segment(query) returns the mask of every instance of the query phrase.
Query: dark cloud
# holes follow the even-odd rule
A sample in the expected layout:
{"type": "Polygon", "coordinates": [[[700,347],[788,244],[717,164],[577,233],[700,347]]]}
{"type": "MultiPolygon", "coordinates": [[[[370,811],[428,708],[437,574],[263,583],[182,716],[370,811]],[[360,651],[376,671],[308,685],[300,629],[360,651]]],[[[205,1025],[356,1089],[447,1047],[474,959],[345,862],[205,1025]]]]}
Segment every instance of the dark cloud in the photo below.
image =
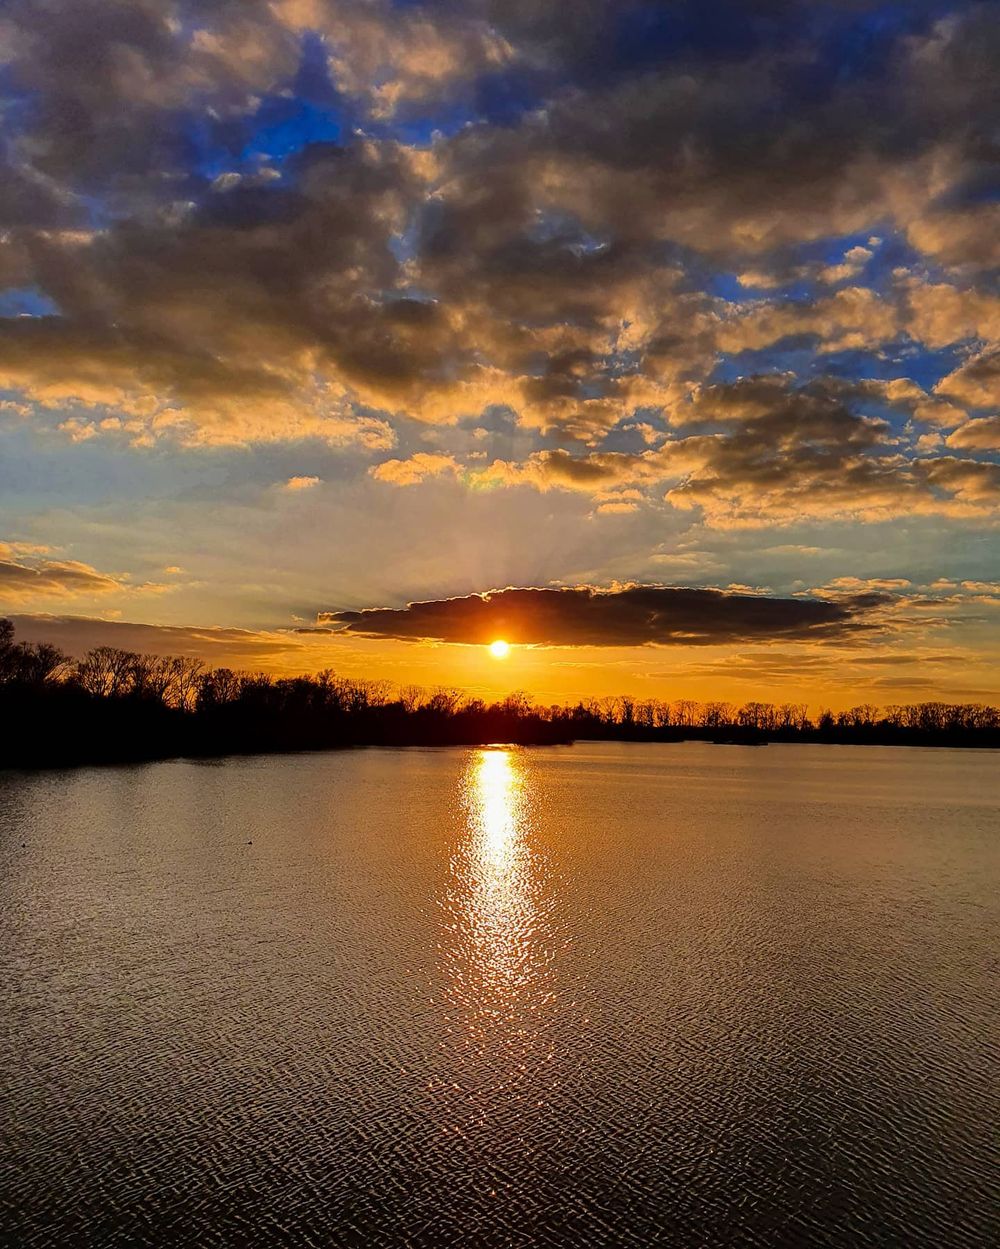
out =
{"type": "MultiPolygon", "coordinates": [[[[667,498],[675,507],[699,509],[714,526],[788,524],[806,517],[885,520],[901,515],[990,516],[1000,510],[1000,465],[945,455],[910,458],[886,420],[853,409],[846,400],[853,398],[911,409],[919,404],[920,389],[911,385],[898,395],[875,383],[845,383],[823,378],[799,387],[790,376],[765,376],[702,388],[689,405],[687,419],[704,424],[708,431],[668,438],[655,448],[641,453],[594,452],[579,456],[562,449],[537,452],[522,463],[497,461],[476,473],[479,480],[496,485],[570,489],[595,494],[617,486],[669,484],[667,498]]],[[[986,421],[969,425],[969,438],[948,445],[984,447],[993,432],[986,421]]]]}
{"type": "MultiPolygon", "coordinates": [[[[407,417],[447,425],[502,405],[552,453],[545,470],[572,480],[613,479],[623,462],[570,456],[582,444],[607,457],[601,440],[637,412],[746,425],[703,447],[720,488],[769,476],[775,456],[801,457],[815,481],[837,472],[835,445],[866,455],[884,434],[857,406],[873,398],[755,379],[741,390],[706,385],[723,357],[795,343],[815,354],[879,347],[908,333],[938,344],[1000,335],[1000,312],[991,288],[996,206],[986,193],[996,169],[998,26],[990,4],[842,4],[583,0],[566,22],[564,4],[500,0],[396,6],[382,0],[11,0],[0,17],[9,140],[0,181],[0,283],[38,290],[60,313],[34,326],[0,319],[0,382],[49,405],[72,400],[124,414],[139,445],[172,436],[192,445],[316,437],[386,449],[407,417]],[[878,274],[879,288],[823,286],[823,273],[861,280],[878,248],[859,245],[876,228],[961,271],[944,289],[954,306],[929,310],[920,277],[878,274]],[[805,273],[808,287],[793,300],[724,301],[716,292],[720,268],[772,290],[805,273]],[[842,257],[822,254],[829,238],[843,239],[842,257]],[[499,119],[491,100],[515,99],[499,119]]],[[[961,398],[983,390],[985,364],[969,364],[940,393],[961,398]]],[[[844,481],[864,488],[894,471],[886,458],[850,465],[844,481]]]]}
{"type": "MultiPolygon", "coordinates": [[[[905,229],[918,225],[926,214],[951,219],[944,187],[931,191],[928,174],[947,165],[957,184],[996,158],[992,137],[997,105],[990,85],[997,38],[990,5],[962,7],[947,23],[887,22],[879,35],[862,25],[868,47],[809,22],[807,5],[784,5],[776,23],[777,7],[748,4],[722,7],[740,30],[755,23],[736,19],[738,11],[763,17],[768,39],[736,39],[722,73],[707,24],[688,43],[664,37],[657,57],[634,56],[610,82],[585,77],[554,93],[546,108],[526,118],[516,132],[482,128],[460,134],[448,151],[455,175],[445,200],[451,250],[471,244],[474,261],[496,267],[528,232],[520,203],[572,213],[588,230],[609,232],[620,244],[659,237],[723,255],[764,254],[792,242],[857,231],[880,220],[896,218],[905,229]]],[[[669,21],[705,5],[634,6],[669,21]]],[[[613,7],[599,6],[580,23],[589,35],[600,34],[613,7]]],[[[604,42],[598,62],[606,65],[616,49],[604,42]]],[[[711,5],[713,28],[728,24],[711,5]]]]}
{"type": "Polygon", "coordinates": [[[409,604],[403,609],[376,608],[357,612],[322,613],[321,622],[346,632],[376,637],[484,644],[501,637],[512,643],[572,646],[700,645],[772,640],[834,638],[871,627],[866,615],[887,600],[879,594],[865,594],[834,602],[812,598],[774,598],[715,590],[652,586],[635,586],[606,592],[589,588],[555,589],[505,589],[484,595],[409,604]]]}
{"type": "Polygon", "coordinates": [[[41,597],[58,598],[86,597],[111,593],[121,593],[125,587],[122,580],[101,572],[82,562],[36,558],[29,562],[0,558],[0,605],[22,603],[41,597]]]}
{"type": "Polygon", "coordinates": [[[959,403],[971,408],[984,408],[1000,410],[1000,348],[987,349],[965,361],[958,369],[940,382],[936,389],[948,400],[959,403]]]}
{"type": "MultiPolygon", "coordinates": [[[[233,628],[155,625],[78,616],[28,615],[11,615],[17,636],[21,640],[51,643],[77,659],[97,646],[110,646],[143,653],[201,658],[210,664],[243,666],[267,662],[285,656],[294,657],[301,652],[301,646],[293,636],[233,628]]],[[[300,655],[307,667],[309,658],[300,655]]]]}
{"type": "Polygon", "coordinates": [[[10,0],[0,16],[10,90],[17,105],[35,170],[75,189],[126,197],[158,195],[152,181],[160,181],[159,195],[184,188],[198,153],[189,116],[193,109],[211,110],[207,122],[249,108],[255,92],[265,91],[292,75],[299,59],[293,32],[280,27],[260,0],[193,3],[170,0],[10,0]]]}
{"type": "Polygon", "coordinates": [[[242,189],[212,192],[206,204],[177,221],[119,225],[85,240],[34,236],[23,244],[31,274],[61,310],[58,317],[0,320],[0,379],[44,400],[71,399],[111,405],[137,417],[163,415],[146,426],[154,432],[192,425],[208,441],[253,441],[269,436],[366,437],[367,423],[355,424],[343,388],[354,385],[383,406],[424,371],[437,365],[433,309],[402,300],[372,300],[364,292],[394,285],[397,265],[388,245],[393,228],[402,224],[398,206],[406,179],[405,162],[392,146],[373,151],[357,146],[314,150],[299,162],[297,191],[242,189]]]}

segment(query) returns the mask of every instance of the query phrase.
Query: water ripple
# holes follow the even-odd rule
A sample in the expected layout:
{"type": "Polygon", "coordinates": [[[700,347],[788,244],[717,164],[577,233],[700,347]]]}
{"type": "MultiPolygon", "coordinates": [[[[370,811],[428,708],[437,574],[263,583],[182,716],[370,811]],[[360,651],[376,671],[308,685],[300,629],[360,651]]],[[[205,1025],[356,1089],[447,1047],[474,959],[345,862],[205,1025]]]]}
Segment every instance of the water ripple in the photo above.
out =
{"type": "Polygon", "coordinates": [[[590,745],[551,751],[389,751],[98,770],[32,777],[0,774],[0,1053],[5,1149],[0,1160],[0,1241],[20,1246],[637,1246],[897,1246],[960,1249],[996,1244],[1000,1170],[998,821],[1000,784],[990,758],[970,752],[590,745]]]}

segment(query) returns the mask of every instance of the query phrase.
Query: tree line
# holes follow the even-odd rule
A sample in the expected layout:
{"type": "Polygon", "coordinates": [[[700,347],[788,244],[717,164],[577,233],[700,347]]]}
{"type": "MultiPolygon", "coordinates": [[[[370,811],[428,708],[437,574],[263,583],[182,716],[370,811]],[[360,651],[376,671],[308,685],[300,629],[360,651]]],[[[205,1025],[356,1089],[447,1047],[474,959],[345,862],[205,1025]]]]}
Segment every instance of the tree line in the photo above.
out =
{"type": "Polygon", "coordinates": [[[281,677],[227,668],[207,668],[200,660],[177,656],[156,656],[100,646],[76,662],[49,644],[17,642],[11,621],[0,620],[0,712],[7,730],[0,765],[28,767],[303,750],[368,745],[444,745],[492,743],[553,744],[582,740],[678,741],[688,739],[757,744],[769,741],[979,746],[1000,747],[1000,709],[988,705],[929,702],[881,707],[866,703],[838,713],[822,709],[814,720],[803,703],[639,700],[628,696],[582,700],[574,705],[538,706],[522,691],[490,703],[450,688],[395,687],[387,681],[349,679],[326,669],[311,676],[281,677]]]}

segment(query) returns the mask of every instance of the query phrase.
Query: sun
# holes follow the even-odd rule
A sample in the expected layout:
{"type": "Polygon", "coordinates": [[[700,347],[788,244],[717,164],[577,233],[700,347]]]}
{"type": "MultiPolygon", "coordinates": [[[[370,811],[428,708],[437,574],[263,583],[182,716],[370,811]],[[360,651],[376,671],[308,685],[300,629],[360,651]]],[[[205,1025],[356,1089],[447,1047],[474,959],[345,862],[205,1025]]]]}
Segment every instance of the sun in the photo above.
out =
{"type": "Polygon", "coordinates": [[[509,643],[501,639],[497,639],[490,644],[488,648],[492,657],[496,659],[505,659],[509,654],[511,649],[509,643]]]}

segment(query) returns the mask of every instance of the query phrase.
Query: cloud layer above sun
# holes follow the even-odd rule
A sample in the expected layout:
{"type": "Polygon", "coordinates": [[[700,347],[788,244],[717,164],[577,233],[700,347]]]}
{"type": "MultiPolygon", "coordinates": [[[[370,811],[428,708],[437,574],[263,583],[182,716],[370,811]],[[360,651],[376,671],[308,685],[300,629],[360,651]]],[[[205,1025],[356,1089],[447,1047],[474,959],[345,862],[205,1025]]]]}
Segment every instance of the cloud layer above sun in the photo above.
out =
{"type": "Polygon", "coordinates": [[[1000,231],[996,4],[951,0],[716,0],[581,1],[449,0],[10,0],[0,15],[0,534],[12,544],[0,568],[0,609],[117,611],[155,623],[311,627],[320,612],[392,611],[336,618],[345,633],[450,637],[489,585],[558,586],[558,598],[521,590],[539,621],[543,603],[573,604],[551,635],[652,640],[626,620],[637,595],[684,583],[693,641],[749,638],[747,612],[774,611],[769,638],[811,628],[809,589],[845,576],[995,582],[1000,496],[1000,231]],[[584,599],[576,585],[655,587],[584,599]],[[715,589],[744,583],[747,603],[715,589]]]}
{"type": "Polygon", "coordinates": [[[322,624],[365,636],[487,644],[499,636],[509,642],[564,646],[700,645],[765,640],[830,638],[864,628],[864,612],[884,602],[879,593],[860,594],[834,602],[814,598],[782,599],[705,589],[643,586],[600,592],[589,588],[513,589],[441,601],[412,603],[401,609],[378,609],[320,614],[322,624]]]}

